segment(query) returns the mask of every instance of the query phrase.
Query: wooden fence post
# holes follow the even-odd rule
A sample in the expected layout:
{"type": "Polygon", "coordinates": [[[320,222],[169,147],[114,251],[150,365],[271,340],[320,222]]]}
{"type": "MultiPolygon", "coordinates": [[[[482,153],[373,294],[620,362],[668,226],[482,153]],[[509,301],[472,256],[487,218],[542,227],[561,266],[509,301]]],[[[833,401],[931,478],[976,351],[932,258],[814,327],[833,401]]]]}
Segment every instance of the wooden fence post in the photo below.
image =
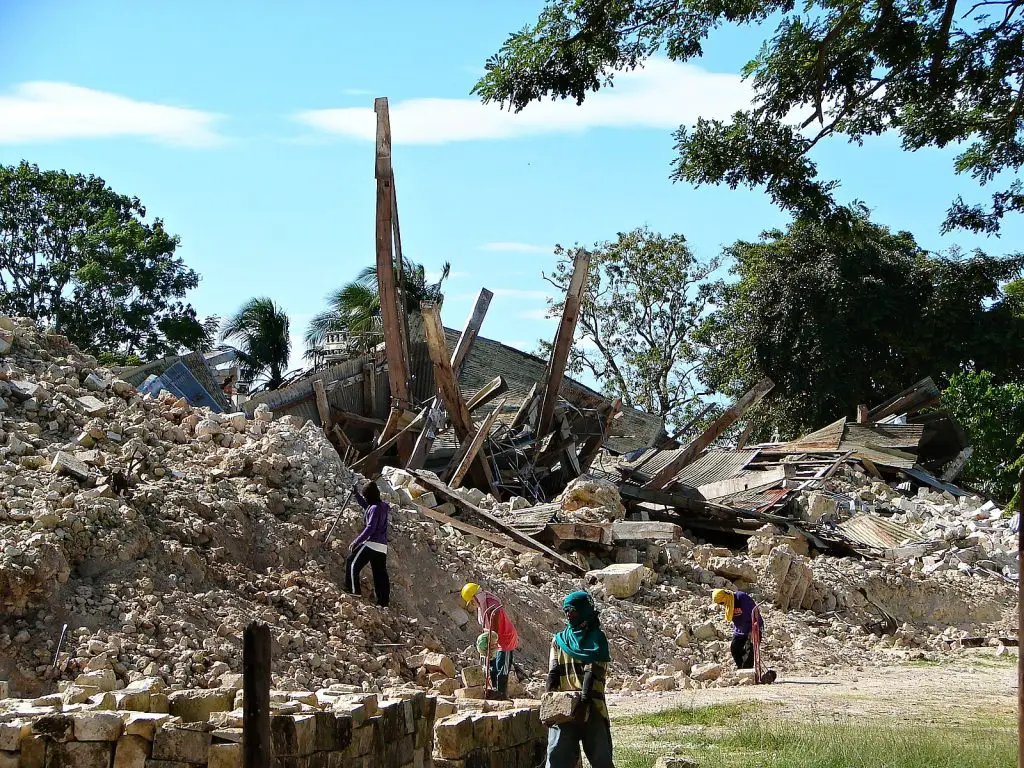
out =
{"type": "Polygon", "coordinates": [[[243,637],[243,768],[269,768],[271,761],[270,708],[271,668],[271,639],[269,626],[262,622],[255,621],[246,626],[243,637]]]}

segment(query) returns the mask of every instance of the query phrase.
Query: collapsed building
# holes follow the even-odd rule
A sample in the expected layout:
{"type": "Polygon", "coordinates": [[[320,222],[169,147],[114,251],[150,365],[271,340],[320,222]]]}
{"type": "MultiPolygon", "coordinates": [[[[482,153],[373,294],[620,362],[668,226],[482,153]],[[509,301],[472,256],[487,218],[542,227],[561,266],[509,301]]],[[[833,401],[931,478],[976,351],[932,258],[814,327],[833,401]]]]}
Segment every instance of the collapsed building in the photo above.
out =
{"type": "Polygon", "coordinates": [[[596,595],[614,656],[607,688],[618,693],[751,683],[728,666],[728,629],[709,601],[713,587],[743,588],[760,603],[766,620],[765,655],[783,675],[951,656],[980,644],[1000,653],[1016,641],[1016,524],[994,502],[935,473],[962,449],[955,428],[924,411],[936,391],[927,381],[851,423],[843,420],[793,442],[718,448],[713,441],[772,388],[767,381],[682,445],[666,444],[658,422],[567,379],[557,363],[572,337],[570,299],[547,362],[478,336],[483,315],[475,311],[462,332],[445,332],[435,307],[425,307],[423,330],[390,335],[381,349],[245,403],[240,411],[196,403],[171,375],[153,387],[179,360],[128,379],[25,319],[0,319],[0,765],[45,765],[48,758],[104,765],[124,747],[126,766],[164,759],[189,764],[237,765],[242,632],[254,619],[268,623],[272,634],[275,746],[304,759],[344,752],[344,765],[470,764],[481,733],[495,737],[494,747],[524,760],[538,747],[536,721],[523,701],[542,692],[550,634],[562,626],[561,598],[581,586],[596,595]],[[483,713],[480,657],[473,644],[480,629],[459,600],[459,588],[468,580],[482,581],[505,605],[522,639],[507,711],[529,711],[492,722],[483,713]],[[352,483],[374,476],[392,510],[389,560],[394,588],[391,609],[382,609],[343,592],[345,547],[362,525],[362,510],[345,502],[352,483]],[[402,752],[376,752],[386,737],[402,752]],[[389,373],[404,368],[397,392],[389,373]]]}

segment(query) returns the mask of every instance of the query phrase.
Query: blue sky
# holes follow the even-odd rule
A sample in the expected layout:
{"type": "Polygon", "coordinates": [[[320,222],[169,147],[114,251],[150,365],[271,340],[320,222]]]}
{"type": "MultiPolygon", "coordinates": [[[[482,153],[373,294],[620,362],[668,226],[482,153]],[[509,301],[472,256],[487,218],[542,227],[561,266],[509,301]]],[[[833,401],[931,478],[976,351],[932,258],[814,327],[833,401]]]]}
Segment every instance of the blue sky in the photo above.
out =
{"type": "MultiPolygon", "coordinates": [[[[201,314],[228,315],[250,296],[267,294],[291,313],[297,361],[302,331],[330,289],[349,280],[374,258],[373,97],[389,96],[395,144],[393,155],[405,253],[433,269],[450,260],[453,272],[443,313],[446,324],[460,327],[480,286],[496,291],[482,334],[529,350],[554,331],[554,322],[542,319],[553,244],[591,243],[643,224],[666,233],[683,232],[701,257],[787,221],[759,191],[695,188],[669,182],[673,127],[701,116],[724,116],[749,102],[749,91],[736,74],[769,30],[727,30],[711,38],[704,59],[686,67],[659,59],[583,105],[544,103],[513,117],[477,104],[468,92],[508,33],[535,19],[541,3],[515,0],[499,3],[394,0],[388,3],[268,2],[20,2],[0,0],[0,163],[20,161],[102,176],[117,192],[135,195],[183,241],[178,254],[204,278],[190,299],[201,314]]],[[[946,206],[956,194],[985,199],[969,180],[953,176],[950,151],[903,153],[894,137],[881,137],[860,148],[830,143],[814,155],[824,175],[842,180],[841,198],[867,201],[877,221],[913,232],[927,249],[980,246],[998,254],[1017,247],[1023,230],[1017,221],[1005,226],[1002,240],[939,233],[946,206]]]]}

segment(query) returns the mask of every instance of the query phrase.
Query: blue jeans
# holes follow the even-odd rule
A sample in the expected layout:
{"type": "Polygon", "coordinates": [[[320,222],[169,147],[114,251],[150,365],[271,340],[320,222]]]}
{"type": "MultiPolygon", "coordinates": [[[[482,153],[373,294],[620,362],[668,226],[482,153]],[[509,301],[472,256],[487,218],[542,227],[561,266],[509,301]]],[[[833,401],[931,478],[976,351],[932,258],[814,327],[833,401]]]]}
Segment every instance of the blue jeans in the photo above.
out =
{"type": "Polygon", "coordinates": [[[506,651],[498,650],[490,663],[490,684],[492,688],[503,695],[507,695],[508,679],[512,668],[513,656],[514,651],[506,651]]]}
{"type": "Polygon", "coordinates": [[[609,722],[592,711],[588,720],[584,722],[571,722],[549,728],[546,768],[576,768],[579,763],[581,741],[583,750],[593,768],[614,768],[613,759],[613,749],[609,722]]]}

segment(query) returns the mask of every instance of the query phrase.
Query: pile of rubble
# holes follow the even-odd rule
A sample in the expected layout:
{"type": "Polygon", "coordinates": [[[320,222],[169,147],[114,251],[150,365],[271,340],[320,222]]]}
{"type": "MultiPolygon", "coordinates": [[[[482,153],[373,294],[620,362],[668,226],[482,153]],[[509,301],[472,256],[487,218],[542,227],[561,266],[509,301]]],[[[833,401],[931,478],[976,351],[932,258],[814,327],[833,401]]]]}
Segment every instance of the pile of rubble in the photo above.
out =
{"type": "MultiPolygon", "coordinates": [[[[675,524],[628,519],[614,484],[584,477],[571,485],[553,507],[555,519],[580,528],[597,524],[609,545],[599,553],[579,551],[559,557],[510,525],[528,503],[516,498],[499,502],[475,489],[447,489],[432,473],[386,469],[378,483],[393,508],[389,562],[394,586],[390,610],[343,593],[343,565],[348,543],[362,525],[362,510],[344,501],[358,476],[346,468],[319,426],[258,408],[253,419],[195,408],[174,395],[144,396],[58,336],[39,332],[30,323],[0,318],[10,348],[0,360],[0,673],[15,696],[59,695],[66,706],[153,677],[172,689],[218,688],[240,671],[242,628],[256,618],[270,623],[274,637],[274,683],[284,691],[353,685],[369,691],[414,684],[454,701],[476,695],[481,662],[472,644],[480,628],[458,601],[465,580],[481,581],[502,599],[519,628],[522,645],[513,691],[535,695],[542,691],[548,644],[562,622],[559,605],[564,594],[586,585],[598,597],[615,658],[611,689],[654,689],[743,682],[728,669],[728,628],[708,600],[712,587],[744,587],[765,605],[767,655],[782,672],[892,660],[894,653],[954,652],[963,637],[998,637],[1014,627],[1015,595],[1010,586],[958,568],[934,568],[935,552],[901,563],[811,555],[806,538],[765,527],[750,538],[748,551],[739,553],[704,543],[675,524]]],[[[899,515],[920,517],[925,535],[942,530],[948,557],[1007,572],[1005,523],[971,500],[952,506],[921,497],[899,515]]]]}

